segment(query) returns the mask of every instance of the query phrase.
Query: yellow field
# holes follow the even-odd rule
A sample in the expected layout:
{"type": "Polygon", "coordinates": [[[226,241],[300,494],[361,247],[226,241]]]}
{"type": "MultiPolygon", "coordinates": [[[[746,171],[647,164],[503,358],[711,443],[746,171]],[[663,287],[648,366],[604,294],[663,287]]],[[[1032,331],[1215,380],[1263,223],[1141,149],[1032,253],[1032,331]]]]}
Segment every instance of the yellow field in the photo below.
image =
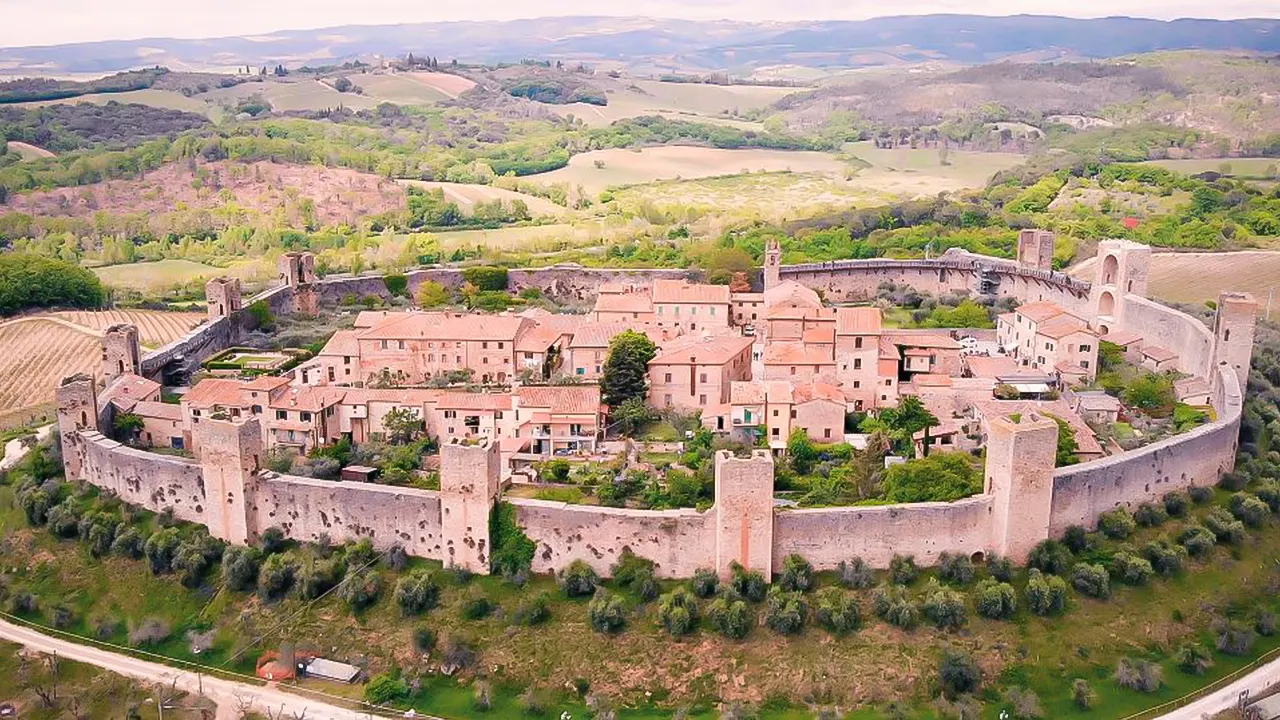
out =
{"type": "Polygon", "coordinates": [[[170,259],[154,262],[129,264],[93,268],[93,272],[108,286],[145,291],[160,291],[173,288],[197,280],[205,280],[221,276],[239,277],[248,287],[267,281],[273,275],[264,263],[252,260],[235,263],[225,269],[188,260],[170,259]]]}
{"type": "Polygon", "coordinates": [[[99,338],[94,334],[53,321],[36,319],[16,321],[0,324],[0,344],[6,351],[0,355],[0,415],[52,402],[57,384],[63,377],[79,372],[93,373],[98,369],[100,362],[99,338]]]}
{"type": "Polygon", "coordinates": [[[15,141],[9,141],[6,145],[9,152],[15,153],[25,160],[29,160],[43,158],[56,157],[55,153],[26,143],[15,141]]]}
{"type": "Polygon", "coordinates": [[[202,313],[180,312],[162,312],[143,310],[111,310],[107,311],[65,311],[54,313],[54,316],[88,328],[101,331],[115,324],[132,324],[138,327],[141,343],[145,346],[152,348],[160,347],[183,336],[206,319],[206,315],[202,313]]]}
{"type": "Polygon", "coordinates": [[[1205,172],[1224,172],[1229,175],[1237,176],[1274,177],[1280,165],[1280,159],[1274,158],[1218,158],[1210,159],[1156,160],[1147,162],[1183,174],[1195,174],[1205,172]]]}
{"type": "Polygon", "coordinates": [[[996,172],[1017,166],[1025,160],[1025,156],[1014,153],[995,153],[948,151],[945,166],[937,149],[913,149],[909,148],[877,149],[871,141],[847,145],[846,151],[871,165],[859,172],[856,179],[866,185],[891,195],[920,195],[983,186],[996,172]]]}
{"type": "MultiPolygon", "coordinates": [[[[1272,289],[1280,289],[1280,251],[1242,251],[1223,253],[1179,253],[1157,252],[1152,255],[1149,284],[1151,296],[1164,300],[1180,302],[1200,302],[1217,299],[1218,293],[1225,290],[1250,292],[1264,306],[1272,289]]],[[[1093,257],[1069,269],[1071,275],[1091,281],[1096,271],[1093,257]]]]}
{"type": "Polygon", "coordinates": [[[485,185],[413,180],[398,180],[402,184],[428,189],[442,189],[447,200],[456,203],[463,212],[471,213],[476,203],[498,200],[508,203],[517,200],[524,201],[534,216],[561,216],[568,212],[566,208],[543,198],[485,185]]]}
{"type": "Polygon", "coordinates": [[[363,89],[366,96],[382,102],[411,105],[427,105],[452,97],[424,83],[417,81],[405,74],[380,74],[352,76],[352,81],[363,89]]]}
{"type": "Polygon", "coordinates": [[[203,100],[207,95],[200,95],[193,97],[187,97],[177,92],[165,90],[145,89],[128,92],[92,94],[67,99],[22,103],[18,105],[29,107],[39,107],[54,104],[77,104],[85,102],[102,105],[112,101],[124,104],[135,103],[157,107],[203,114],[217,121],[222,111],[203,100]]]}
{"type": "Polygon", "coordinates": [[[761,171],[778,171],[844,173],[846,165],[830,153],[758,149],[742,149],[736,150],[686,146],[661,146],[639,150],[619,149],[599,150],[573,156],[566,167],[529,178],[543,183],[565,182],[573,186],[581,184],[588,193],[597,193],[612,186],[642,184],[661,180],[701,178],[761,171]],[[596,162],[603,163],[603,167],[597,167],[596,162]]]}
{"type": "Polygon", "coordinates": [[[789,94],[804,90],[804,88],[761,86],[726,86],[695,84],[667,83],[651,80],[625,81],[633,87],[607,91],[608,105],[604,107],[580,103],[552,107],[561,115],[572,114],[593,127],[605,126],[619,119],[654,114],[700,122],[720,122],[750,129],[761,129],[759,124],[714,117],[737,110],[741,112],[764,107],[789,94]]]}

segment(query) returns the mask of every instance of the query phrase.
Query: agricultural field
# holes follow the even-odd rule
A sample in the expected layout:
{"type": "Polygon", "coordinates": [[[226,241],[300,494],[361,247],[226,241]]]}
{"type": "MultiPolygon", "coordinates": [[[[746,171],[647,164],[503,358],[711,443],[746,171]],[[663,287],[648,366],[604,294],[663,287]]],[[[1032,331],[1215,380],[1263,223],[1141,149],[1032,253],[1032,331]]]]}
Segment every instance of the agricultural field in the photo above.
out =
{"type": "Polygon", "coordinates": [[[112,287],[130,289],[145,292],[152,292],[166,290],[198,280],[205,280],[220,276],[238,277],[249,286],[259,285],[274,277],[271,269],[259,261],[250,260],[234,263],[224,268],[182,259],[167,259],[154,262],[106,266],[92,269],[103,282],[112,287]]]}
{"type": "Polygon", "coordinates": [[[42,217],[92,218],[98,214],[145,215],[154,233],[161,236],[172,229],[163,226],[170,221],[179,224],[193,211],[214,211],[226,217],[228,221],[250,215],[275,227],[300,227],[312,223],[320,225],[357,224],[364,215],[400,210],[405,206],[405,191],[395,183],[380,176],[348,169],[318,165],[289,165],[266,162],[244,163],[220,161],[209,163],[169,163],[136,178],[110,180],[78,187],[19,193],[10,196],[5,210],[42,217]]]}
{"type": "Polygon", "coordinates": [[[487,185],[413,180],[398,180],[401,184],[430,190],[441,189],[444,193],[446,201],[456,203],[463,213],[471,214],[477,203],[499,200],[509,205],[512,201],[519,200],[525,202],[534,217],[545,216],[563,216],[567,209],[544,198],[503,189],[487,185]]]}
{"type": "MultiPolygon", "coordinates": [[[[1266,251],[1240,251],[1224,253],[1153,253],[1150,272],[1150,292],[1154,297],[1174,302],[1202,302],[1216,299],[1220,291],[1230,290],[1251,292],[1262,304],[1266,302],[1269,292],[1280,285],[1280,252],[1266,251]]],[[[1069,269],[1069,274],[1091,281],[1095,272],[1095,258],[1091,258],[1069,269]]]]}
{"type": "MultiPolygon", "coordinates": [[[[208,103],[233,105],[252,96],[261,96],[276,112],[321,110],[343,107],[359,110],[375,107],[380,101],[372,97],[348,93],[340,93],[331,86],[313,78],[286,79],[258,83],[245,83],[229,88],[215,89],[198,96],[208,103]]],[[[353,83],[360,84],[353,76],[353,83]]]]}
{"type": "Polygon", "coordinates": [[[1015,153],[994,153],[950,150],[946,155],[945,165],[938,149],[908,148],[879,149],[871,141],[847,145],[845,151],[870,165],[858,173],[857,180],[890,195],[925,195],[939,192],[981,187],[997,172],[1017,166],[1026,160],[1026,156],[1015,153]]]}
{"type": "Polygon", "coordinates": [[[5,145],[9,151],[21,156],[23,160],[30,160],[42,158],[55,157],[55,153],[35,146],[27,143],[16,141],[8,141],[5,145]]]}
{"type": "Polygon", "coordinates": [[[69,104],[88,103],[104,105],[110,102],[125,104],[133,103],[202,114],[216,121],[222,117],[221,109],[203,99],[211,94],[188,97],[175,91],[150,88],[118,93],[104,93],[90,94],[67,99],[21,103],[17,105],[24,107],[40,107],[53,104],[69,104]]]}
{"type": "Polygon", "coordinates": [[[1280,167],[1280,159],[1274,158],[1211,158],[1205,159],[1155,160],[1147,163],[1165,168],[1178,173],[1190,175],[1206,172],[1215,172],[1235,177],[1278,178],[1277,172],[1280,167]]]}
{"type": "Polygon", "coordinates": [[[110,310],[106,311],[64,311],[53,313],[53,316],[96,331],[104,331],[115,324],[132,324],[138,327],[141,345],[150,348],[158,348],[182,337],[208,318],[204,313],[184,312],[162,312],[143,310],[110,310]]]}
{"type": "Polygon", "coordinates": [[[599,150],[573,156],[566,167],[529,178],[546,183],[564,182],[572,186],[582,185],[588,193],[597,193],[610,187],[648,183],[661,180],[701,178],[761,171],[772,172],[778,171],[843,173],[847,166],[835,156],[827,153],[760,149],[725,149],[684,146],[661,146],[638,150],[620,149],[599,150]]]}
{"type": "MultiPolygon", "coordinates": [[[[654,114],[695,121],[716,121],[716,117],[765,107],[780,98],[803,89],[791,87],[757,86],[726,86],[685,83],[668,83],[651,80],[639,80],[610,83],[597,79],[606,90],[607,106],[576,103],[555,107],[559,114],[572,114],[593,127],[605,126],[619,119],[654,114]]],[[[720,118],[724,121],[748,129],[761,129],[759,124],[720,118]]]]}
{"type": "Polygon", "coordinates": [[[0,324],[0,346],[6,349],[0,356],[0,417],[53,403],[56,385],[64,377],[79,372],[94,373],[100,366],[100,334],[81,328],[70,323],[38,318],[25,318],[0,324]]]}

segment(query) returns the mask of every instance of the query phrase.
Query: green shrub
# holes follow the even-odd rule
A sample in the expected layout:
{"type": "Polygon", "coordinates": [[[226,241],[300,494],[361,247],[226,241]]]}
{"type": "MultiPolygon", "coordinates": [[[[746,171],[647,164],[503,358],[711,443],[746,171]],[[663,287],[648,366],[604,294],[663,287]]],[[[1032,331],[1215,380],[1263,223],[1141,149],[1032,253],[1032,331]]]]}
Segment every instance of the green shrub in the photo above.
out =
{"type": "Polygon", "coordinates": [[[1215,507],[1204,517],[1204,525],[1215,537],[1219,543],[1237,545],[1242,543],[1247,534],[1243,523],[1232,516],[1225,508],[1215,507]]]}
{"type": "Polygon", "coordinates": [[[176,528],[164,528],[152,534],[146,541],[144,545],[144,551],[148,561],[150,569],[153,574],[167,573],[171,571],[173,559],[180,544],[180,538],[176,528]]]}
{"type": "Polygon", "coordinates": [[[815,598],[815,616],[821,626],[836,634],[845,634],[857,630],[861,623],[861,610],[856,597],[851,593],[832,587],[827,587],[818,591],[815,598]]]}
{"type": "Polygon", "coordinates": [[[889,574],[892,582],[899,585],[908,585],[914,581],[919,575],[919,570],[912,555],[908,555],[904,556],[895,554],[891,559],[889,574]]]}
{"type": "Polygon", "coordinates": [[[419,626],[414,629],[413,636],[413,644],[416,651],[423,654],[427,653],[435,648],[437,640],[437,636],[434,630],[425,626],[419,626]]]}
{"type": "Polygon", "coordinates": [[[1144,693],[1154,693],[1162,686],[1162,669],[1160,665],[1146,660],[1134,660],[1130,658],[1123,658],[1118,661],[1114,677],[1119,686],[1144,693]]]}
{"type": "Polygon", "coordinates": [[[1071,525],[1065,529],[1061,542],[1068,550],[1074,554],[1078,555],[1093,549],[1093,539],[1090,533],[1083,526],[1077,525],[1071,525]]]}
{"type": "Polygon", "coordinates": [[[584,561],[580,559],[573,561],[559,573],[559,585],[568,597],[585,597],[593,594],[599,582],[598,576],[594,569],[584,561]]]}
{"type": "Polygon", "coordinates": [[[720,597],[713,601],[708,608],[707,615],[708,620],[718,633],[730,639],[742,639],[747,635],[752,624],[752,620],[749,609],[743,600],[720,597]]]}
{"type": "Polygon", "coordinates": [[[1182,491],[1172,491],[1163,496],[1163,503],[1165,511],[1169,517],[1181,518],[1185,516],[1191,504],[1191,499],[1189,495],[1182,491]]]}
{"type": "Polygon", "coordinates": [[[1036,615],[1044,616],[1055,615],[1064,611],[1066,606],[1067,588],[1065,580],[1055,575],[1045,575],[1034,568],[1029,574],[1027,586],[1025,590],[1028,608],[1036,615]]]}
{"type": "Polygon", "coordinates": [[[1102,599],[1110,597],[1110,578],[1108,572],[1102,565],[1083,563],[1077,563],[1073,569],[1072,574],[1072,584],[1075,589],[1082,594],[1090,597],[1102,599]]]}
{"type": "Polygon", "coordinates": [[[1188,551],[1185,547],[1174,544],[1165,539],[1146,544],[1143,550],[1143,556],[1148,561],[1155,572],[1163,576],[1171,576],[1181,571],[1188,557],[1188,551]]]}
{"type": "Polygon", "coordinates": [[[635,592],[641,601],[646,602],[656,598],[659,590],[655,575],[655,564],[650,560],[637,556],[628,548],[624,548],[617,563],[611,568],[612,577],[620,587],[628,588],[635,592]]]}
{"type": "Polygon", "coordinates": [[[1218,618],[1212,624],[1211,628],[1215,636],[1215,646],[1222,653],[1234,656],[1243,656],[1249,654],[1256,639],[1256,635],[1253,629],[1239,625],[1225,618],[1218,618]]]}
{"type": "Polygon", "coordinates": [[[1015,569],[1011,560],[1007,557],[996,555],[989,555],[986,561],[988,571],[991,577],[1001,582],[1011,582],[1014,576],[1015,569]]]}
{"type": "Polygon", "coordinates": [[[1217,542],[1215,535],[1206,528],[1198,525],[1186,528],[1178,535],[1178,541],[1188,552],[1192,557],[1201,557],[1211,553],[1217,542]]]}
{"type": "Polygon", "coordinates": [[[1044,716],[1043,710],[1038,695],[1029,689],[1015,687],[1008,690],[1006,694],[1006,699],[1010,706],[1012,717],[1018,720],[1037,720],[1044,716]]]}
{"type": "Polygon", "coordinates": [[[397,581],[394,592],[395,601],[399,606],[403,614],[407,616],[418,615],[437,606],[439,601],[440,591],[439,585],[432,574],[425,570],[419,569],[404,575],[397,581]]]}
{"type": "Polygon", "coordinates": [[[377,599],[381,591],[382,586],[381,577],[376,571],[367,569],[363,570],[349,570],[346,575],[339,590],[339,595],[349,606],[353,611],[359,611],[372,605],[377,599]]]}
{"type": "Polygon", "coordinates": [[[904,587],[896,585],[883,585],[875,591],[873,602],[876,615],[890,624],[906,630],[912,629],[919,623],[920,607],[911,599],[909,593],[904,587]]]}
{"type": "Polygon", "coordinates": [[[508,272],[505,268],[486,266],[464,268],[463,273],[464,281],[474,286],[478,291],[506,291],[508,283],[508,272]]]}
{"type": "Polygon", "coordinates": [[[1277,630],[1277,615],[1267,610],[1260,610],[1255,617],[1255,621],[1254,628],[1257,633],[1265,637],[1270,637],[1276,634],[1277,630]]]}
{"type": "Polygon", "coordinates": [[[1143,527],[1154,527],[1163,524],[1168,518],[1168,514],[1163,504],[1143,503],[1138,507],[1133,516],[1136,523],[1143,527]]]}
{"type": "Polygon", "coordinates": [[[939,555],[939,575],[943,581],[959,585],[966,585],[973,581],[975,574],[975,570],[970,557],[962,553],[953,554],[944,552],[939,555]]]}
{"type": "Polygon", "coordinates": [[[376,705],[384,705],[401,702],[409,697],[410,693],[409,687],[402,677],[388,673],[382,673],[375,676],[365,685],[364,694],[365,701],[376,705]]]}
{"type": "Polygon", "coordinates": [[[494,611],[494,606],[491,600],[480,590],[473,588],[463,600],[461,607],[461,615],[463,619],[472,621],[486,618],[494,611]]]}
{"type": "Polygon", "coordinates": [[[626,623],[626,608],[621,598],[611,594],[603,588],[597,588],[588,606],[588,612],[591,625],[597,632],[610,633],[621,631],[626,623]]]}
{"type": "Polygon", "coordinates": [[[286,548],[287,541],[283,532],[279,527],[272,526],[263,531],[260,536],[260,548],[264,554],[269,555],[281,552],[286,548]]]}
{"type": "Polygon", "coordinates": [[[1098,520],[1098,530],[1107,537],[1113,539],[1124,539],[1130,536],[1136,528],[1136,521],[1126,508],[1121,507],[1111,511],[1100,513],[1098,520]]]}
{"type": "Polygon", "coordinates": [[[769,589],[766,599],[765,616],[765,624],[776,632],[783,634],[794,634],[799,632],[804,628],[807,612],[807,606],[801,593],[794,591],[787,591],[778,585],[769,589]]]}
{"type": "Polygon", "coordinates": [[[1272,513],[1280,513],[1280,483],[1270,480],[1261,483],[1256,489],[1255,493],[1259,499],[1266,503],[1272,513]]]}
{"type": "Polygon", "coordinates": [[[1183,643],[1174,655],[1174,660],[1178,668],[1185,673],[1198,676],[1203,674],[1214,665],[1211,653],[1199,643],[1183,643]]]}
{"type": "Polygon", "coordinates": [[[1193,502],[1197,504],[1202,504],[1213,498],[1213,488],[1204,486],[1193,486],[1187,490],[1188,495],[1193,502]]]}
{"type": "Polygon", "coordinates": [[[1048,574],[1061,575],[1068,571],[1073,561],[1072,554],[1065,546],[1055,540],[1044,540],[1037,544],[1032,550],[1028,558],[1028,567],[1048,574]]]}
{"type": "Polygon", "coordinates": [[[977,693],[982,681],[981,671],[976,661],[970,655],[954,650],[946,650],[939,667],[939,684],[942,694],[947,698],[953,700],[961,695],[977,693]]]}
{"type": "Polygon", "coordinates": [[[231,546],[224,552],[222,560],[222,573],[223,583],[229,590],[243,592],[251,590],[257,585],[261,559],[260,553],[256,548],[245,546],[231,546]]]}
{"type": "Polygon", "coordinates": [[[862,589],[872,587],[875,583],[874,571],[866,561],[860,557],[855,557],[847,561],[841,561],[838,567],[839,582],[847,588],[862,589]]]}
{"type": "Polygon", "coordinates": [[[286,555],[269,555],[261,566],[258,578],[258,593],[263,599],[270,600],[281,598],[293,587],[297,565],[286,555]]]}
{"type": "Polygon", "coordinates": [[[762,573],[758,571],[748,571],[735,561],[731,565],[731,586],[741,597],[751,602],[760,602],[764,599],[768,589],[768,585],[762,573]]]}
{"type": "Polygon", "coordinates": [[[691,591],[683,587],[678,587],[672,591],[662,596],[659,606],[659,619],[664,628],[674,637],[680,637],[693,631],[697,626],[699,614],[699,610],[696,598],[691,591]]]}
{"type": "Polygon", "coordinates": [[[1009,619],[1016,613],[1016,592],[1012,585],[989,578],[979,582],[974,592],[975,608],[980,616],[992,619],[1009,619]]]}
{"type": "Polygon", "coordinates": [[[1122,551],[1115,554],[1112,559],[1112,567],[1121,581],[1130,585],[1143,585],[1150,581],[1154,573],[1151,563],[1145,559],[1127,551],[1122,551]]]}
{"type": "Polygon", "coordinates": [[[1271,513],[1270,508],[1267,503],[1253,494],[1242,492],[1237,492],[1230,497],[1229,505],[1231,514],[1250,528],[1259,528],[1264,524],[1271,513]]]}
{"type": "Polygon", "coordinates": [[[1086,680],[1077,678],[1072,682],[1072,699],[1077,708],[1084,710],[1090,710],[1095,704],[1097,699],[1097,695],[1092,689],[1086,680]]]}
{"type": "Polygon", "coordinates": [[[695,571],[692,581],[692,589],[695,595],[701,598],[709,598],[715,595],[719,585],[719,577],[715,570],[704,568],[700,568],[695,571]]]}
{"type": "Polygon", "coordinates": [[[935,580],[931,580],[928,588],[926,588],[923,605],[924,614],[940,629],[957,628],[963,626],[967,620],[967,612],[963,595],[940,584],[935,580]]]}
{"type": "Polygon", "coordinates": [[[518,524],[514,506],[507,502],[496,502],[490,513],[490,539],[493,549],[490,559],[491,571],[506,577],[513,577],[530,569],[536,548],[532,540],[523,531],[518,524]]]}
{"type": "Polygon", "coordinates": [[[798,554],[792,554],[785,557],[783,572],[780,579],[780,584],[785,591],[807,592],[813,584],[813,567],[808,561],[798,554]]]}
{"type": "Polygon", "coordinates": [[[545,593],[538,593],[531,597],[521,599],[512,613],[511,618],[513,624],[525,626],[531,626],[539,624],[550,618],[550,597],[545,593]]]}
{"type": "Polygon", "coordinates": [[[392,297],[399,296],[407,296],[408,280],[406,276],[402,274],[388,274],[383,277],[384,283],[388,292],[392,297]]]}

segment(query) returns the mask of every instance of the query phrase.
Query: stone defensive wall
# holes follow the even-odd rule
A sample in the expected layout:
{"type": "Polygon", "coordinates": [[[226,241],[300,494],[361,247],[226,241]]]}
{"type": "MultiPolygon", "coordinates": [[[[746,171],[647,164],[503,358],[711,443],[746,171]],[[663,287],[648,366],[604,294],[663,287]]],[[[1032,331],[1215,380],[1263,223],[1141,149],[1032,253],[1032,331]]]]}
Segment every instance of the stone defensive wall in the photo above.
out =
{"type": "Polygon", "coordinates": [[[780,276],[822,292],[827,302],[840,303],[869,301],[875,299],[879,286],[885,283],[904,285],[936,295],[961,292],[1018,298],[1021,302],[1053,301],[1072,313],[1086,315],[1091,285],[1061,273],[1020,266],[1013,261],[959,252],[951,257],[927,260],[872,259],[835,261],[782,266],[780,276]]]}

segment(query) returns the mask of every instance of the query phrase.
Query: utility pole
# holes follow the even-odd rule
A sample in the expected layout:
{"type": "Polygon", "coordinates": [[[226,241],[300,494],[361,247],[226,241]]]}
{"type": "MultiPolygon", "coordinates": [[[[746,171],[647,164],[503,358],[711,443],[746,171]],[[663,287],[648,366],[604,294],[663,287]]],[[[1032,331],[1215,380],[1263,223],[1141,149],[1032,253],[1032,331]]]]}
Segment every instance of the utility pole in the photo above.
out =
{"type": "Polygon", "coordinates": [[[1268,297],[1265,314],[1265,319],[1269,321],[1274,293],[1274,285],[1269,290],[1268,297]]]}

